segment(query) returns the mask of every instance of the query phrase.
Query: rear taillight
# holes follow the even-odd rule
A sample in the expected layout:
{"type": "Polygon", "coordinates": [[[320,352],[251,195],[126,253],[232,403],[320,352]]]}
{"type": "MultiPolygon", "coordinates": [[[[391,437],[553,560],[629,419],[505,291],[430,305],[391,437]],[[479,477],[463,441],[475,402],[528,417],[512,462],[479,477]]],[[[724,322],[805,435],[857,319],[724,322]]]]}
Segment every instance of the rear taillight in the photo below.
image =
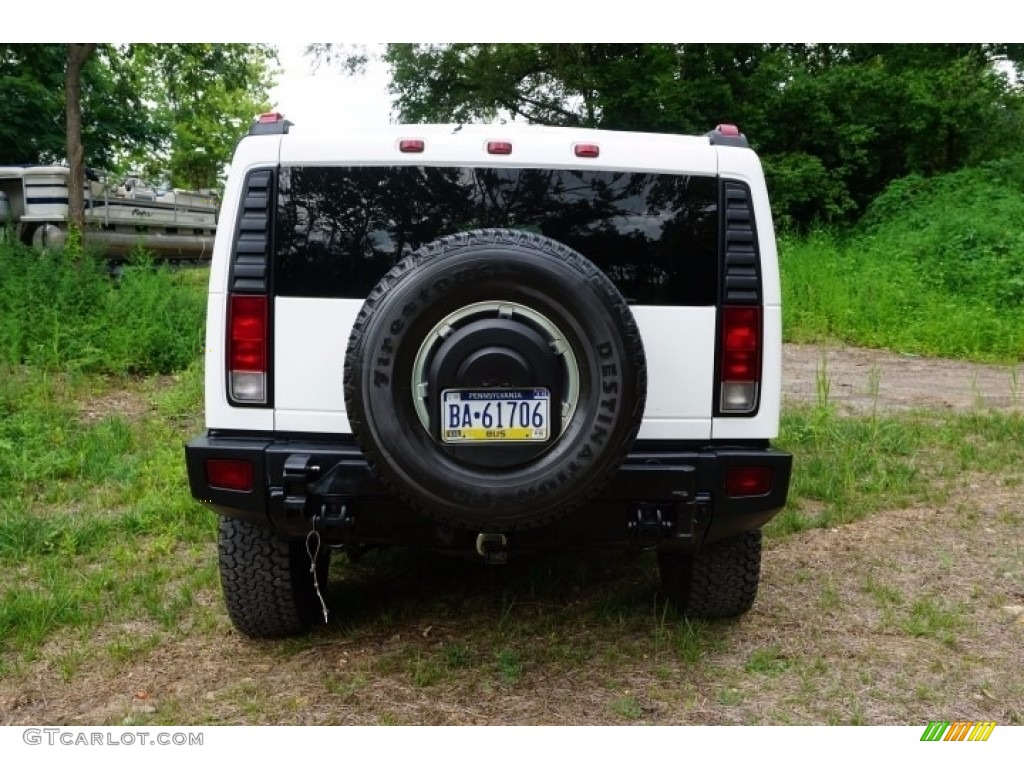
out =
{"type": "Polygon", "coordinates": [[[756,410],[761,376],[762,348],[762,311],[760,307],[749,307],[727,306],[722,309],[722,328],[720,358],[721,362],[720,377],[720,411],[725,414],[746,414],[756,410]]]}
{"type": "Polygon", "coordinates": [[[251,462],[245,460],[225,459],[207,459],[205,463],[206,467],[207,484],[212,488],[242,492],[251,492],[253,488],[253,467],[251,462]]]}
{"type": "Polygon", "coordinates": [[[227,363],[230,396],[233,400],[243,403],[258,404],[267,403],[268,324],[268,301],[267,296],[231,294],[229,301],[228,318],[227,363]]]}

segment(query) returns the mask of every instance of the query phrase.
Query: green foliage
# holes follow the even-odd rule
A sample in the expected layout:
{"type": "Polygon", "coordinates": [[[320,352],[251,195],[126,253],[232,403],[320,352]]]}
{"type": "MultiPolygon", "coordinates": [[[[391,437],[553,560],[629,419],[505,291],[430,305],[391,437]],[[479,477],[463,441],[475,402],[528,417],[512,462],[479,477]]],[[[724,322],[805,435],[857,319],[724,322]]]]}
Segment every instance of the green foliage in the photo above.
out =
{"type": "MultiPolygon", "coordinates": [[[[101,45],[86,62],[82,75],[82,134],[86,165],[115,172],[140,165],[155,178],[166,177],[175,185],[193,188],[217,187],[221,170],[254,115],[266,108],[276,50],[261,44],[147,44],[119,45],[101,45]]],[[[59,162],[66,157],[64,78],[67,46],[59,44],[0,44],[0,96],[5,106],[5,118],[0,125],[0,164],[59,162]]]]}
{"type": "Polygon", "coordinates": [[[27,364],[43,368],[112,373],[167,373],[190,365],[203,345],[204,292],[183,283],[182,277],[166,268],[157,269],[146,265],[127,267],[119,281],[108,276],[105,265],[71,246],[61,251],[37,253],[19,245],[0,244],[0,363],[11,365],[27,364]]]}
{"type": "MultiPolygon", "coordinates": [[[[66,157],[65,106],[64,78],[66,62],[66,46],[59,44],[0,44],[0,96],[5,106],[5,118],[0,125],[0,164],[59,162],[66,157]]],[[[146,105],[136,72],[124,67],[120,52],[112,45],[101,45],[86,62],[82,74],[82,139],[84,144],[86,165],[103,168],[111,166],[120,153],[143,150],[156,140],[158,129],[146,105]]]]}
{"type": "Polygon", "coordinates": [[[913,173],[931,175],[957,169],[997,155],[1007,145],[1024,138],[1020,90],[993,64],[1001,56],[1020,62],[1020,47],[990,44],[923,45],[631,44],[390,44],[383,58],[393,68],[391,89],[403,120],[415,122],[490,120],[503,115],[536,123],[678,133],[703,133],[722,121],[740,124],[763,159],[781,223],[803,227],[816,220],[850,221],[892,180],[913,173]]]}
{"type": "Polygon", "coordinates": [[[915,353],[979,359],[1020,360],[1024,352],[1024,156],[1017,156],[929,179],[915,175],[895,182],[873,203],[861,225],[845,237],[825,230],[780,239],[780,264],[782,269],[784,325],[789,341],[817,341],[835,339],[863,346],[885,347],[915,353]]]}
{"type": "Polygon", "coordinates": [[[842,179],[831,173],[820,157],[800,151],[786,153],[766,154],[761,157],[778,226],[783,231],[793,229],[797,223],[809,221],[817,217],[829,220],[840,219],[856,209],[856,205],[842,179]]]}
{"type": "Polygon", "coordinates": [[[929,286],[954,294],[973,297],[996,308],[1013,309],[1024,305],[1024,155],[1017,155],[971,169],[930,179],[913,176],[895,182],[873,202],[860,228],[876,240],[886,242],[893,252],[915,264],[929,286]]]}
{"type": "Polygon", "coordinates": [[[389,44],[384,60],[392,67],[392,90],[403,119],[415,122],[435,122],[492,119],[501,113],[540,124],[579,125],[616,129],[680,132],[702,132],[742,110],[745,116],[755,108],[752,100],[760,90],[778,83],[785,52],[775,47],[747,44],[713,45],[631,44],[389,44]]]}
{"type": "Polygon", "coordinates": [[[1,44],[0,49],[0,95],[5,105],[5,118],[0,123],[0,164],[8,164],[58,158],[64,155],[65,136],[62,123],[64,49],[59,45],[27,45],[1,44]]]}
{"type": "Polygon", "coordinates": [[[219,185],[221,173],[239,139],[245,134],[254,116],[269,109],[268,92],[272,80],[271,63],[277,59],[273,47],[259,44],[182,44],[172,45],[136,44],[129,47],[126,63],[136,74],[162,135],[155,153],[135,154],[129,162],[138,166],[151,178],[167,178],[172,185],[192,189],[213,188],[219,185]]]}

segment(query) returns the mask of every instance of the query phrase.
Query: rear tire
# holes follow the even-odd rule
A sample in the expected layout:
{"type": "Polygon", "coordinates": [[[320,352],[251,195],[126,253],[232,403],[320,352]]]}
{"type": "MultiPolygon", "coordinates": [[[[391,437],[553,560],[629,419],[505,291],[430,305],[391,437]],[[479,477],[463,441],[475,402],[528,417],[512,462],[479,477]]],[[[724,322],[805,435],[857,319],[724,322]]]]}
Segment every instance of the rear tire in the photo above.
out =
{"type": "Polygon", "coordinates": [[[705,547],[694,554],[658,553],[662,595],[682,613],[693,618],[715,619],[736,617],[748,611],[753,605],[759,586],[762,545],[762,531],[755,529],[705,547]]]}
{"type": "MultiPolygon", "coordinates": [[[[313,619],[321,609],[316,593],[305,542],[285,539],[268,529],[237,519],[221,517],[219,529],[219,565],[223,592],[230,619],[240,632],[254,638],[281,637],[302,634],[308,631],[313,619]]],[[[322,545],[317,564],[317,577],[321,592],[325,595],[330,551],[322,545]]]]}

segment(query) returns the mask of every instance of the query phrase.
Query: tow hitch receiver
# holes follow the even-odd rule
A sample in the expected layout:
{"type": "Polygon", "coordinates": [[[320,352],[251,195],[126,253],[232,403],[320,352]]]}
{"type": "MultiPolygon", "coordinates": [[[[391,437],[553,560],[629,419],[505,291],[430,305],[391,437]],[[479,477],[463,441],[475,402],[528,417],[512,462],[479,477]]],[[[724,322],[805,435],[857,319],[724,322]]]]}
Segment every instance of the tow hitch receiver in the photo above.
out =
{"type": "Polygon", "coordinates": [[[627,525],[633,545],[641,549],[649,549],[655,547],[660,540],[669,536],[673,528],[673,522],[663,510],[663,505],[648,503],[639,503],[634,507],[632,519],[628,521],[627,525]]]}
{"type": "Polygon", "coordinates": [[[477,535],[476,544],[476,550],[478,554],[482,556],[487,564],[496,565],[503,565],[507,564],[508,558],[508,542],[507,538],[504,534],[492,533],[481,533],[477,535]]]}

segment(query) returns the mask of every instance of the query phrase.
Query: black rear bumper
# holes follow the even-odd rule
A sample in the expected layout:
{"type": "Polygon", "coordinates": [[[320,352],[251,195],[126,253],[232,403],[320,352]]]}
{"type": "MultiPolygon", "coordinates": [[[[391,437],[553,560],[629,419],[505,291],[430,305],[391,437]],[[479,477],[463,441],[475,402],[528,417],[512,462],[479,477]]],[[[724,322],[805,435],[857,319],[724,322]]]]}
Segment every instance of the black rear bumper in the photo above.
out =
{"type": "MultiPolygon", "coordinates": [[[[190,441],[185,450],[191,495],[220,514],[272,528],[285,537],[303,537],[311,530],[315,516],[320,530],[330,544],[357,546],[393,545],[423,547],[463,555],[477,551],[480,532],[451,528],[411,509],[375,476],[353,440],[290,439],[205,434],[190,441]],[[253,490],[244,492],[214,488],[208,482],[206,466],[209,459],[245,460],[252,463],[253,490]]],[[[765,446],[699,446],[638,442],[610,483],[589,503],[542,527],[507,534],[507,551],[522,552],[614,544],[691,552],[701,546],[765,524],[785,505],[790,479],[792,456],[765,446]],[[771,471],[770,491],[758,496],[729,496],[726,491],[726,476],[732,467],[764,467],[771,471]]]]}

